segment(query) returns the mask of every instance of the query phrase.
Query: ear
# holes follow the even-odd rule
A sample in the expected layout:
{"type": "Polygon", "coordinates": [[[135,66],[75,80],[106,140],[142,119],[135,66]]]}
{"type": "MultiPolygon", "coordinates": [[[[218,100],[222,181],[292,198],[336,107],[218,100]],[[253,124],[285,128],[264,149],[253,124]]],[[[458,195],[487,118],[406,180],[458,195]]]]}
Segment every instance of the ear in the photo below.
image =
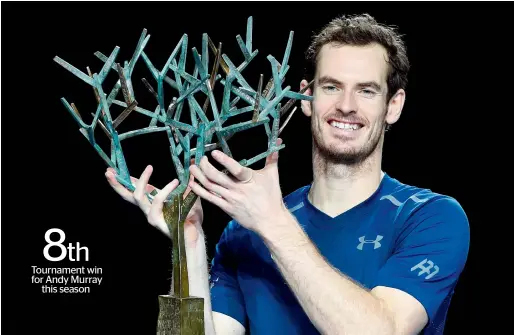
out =
{"type": "Polygon", "coordinates": [[[387,124],[391,125],[397,122],[400,117],[405,101],[406,97],[406,93],[403,89],[399,89],[396,93],[390,100],[388,104],[387,113],[385,121],[387,122],[387,124]]]}
{"type": "MultiPolygon", "coordinates": [[[[310,117],[312,114],[311,105],[311,101],[301,100],[301,107],[302,111],[306,116],[310,117]]],[[[306,81],[305,79],[301,81],[300,86],[300,90],[304,88],[308,85],[308,81],[306,81]]],[[[308,89],[303,93],[305,95],[312,96],[312,87],[308,89]]]]}

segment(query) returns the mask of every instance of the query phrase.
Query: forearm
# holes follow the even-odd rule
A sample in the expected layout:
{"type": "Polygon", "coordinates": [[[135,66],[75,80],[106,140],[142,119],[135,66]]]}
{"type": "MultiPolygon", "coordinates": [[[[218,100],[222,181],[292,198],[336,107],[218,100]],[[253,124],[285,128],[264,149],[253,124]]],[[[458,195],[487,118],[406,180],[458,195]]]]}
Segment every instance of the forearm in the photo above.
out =
{"type": "Polygon", "coordinates": [[[387,310],[380,301],[363,288],[331,266],[321,255],[315,246],[298,224],[292,215],[285,213],[274,224],[273,229],[261,234],[276,264],[307,315],[320,332],[324,334],[394,334],[394,323],[387,310]]]}
{"type": "Polygon", "coordinates": [[[204,299],[204,309],[205,335],[215,335],[215,331],[211,303],[209,284],[208,265],[206,252],[205,237],[203,231],[199,231],[198,238],[194,246],[186,245],[186,249],[189,285],[189,296],[200,297],[204,299]]]}

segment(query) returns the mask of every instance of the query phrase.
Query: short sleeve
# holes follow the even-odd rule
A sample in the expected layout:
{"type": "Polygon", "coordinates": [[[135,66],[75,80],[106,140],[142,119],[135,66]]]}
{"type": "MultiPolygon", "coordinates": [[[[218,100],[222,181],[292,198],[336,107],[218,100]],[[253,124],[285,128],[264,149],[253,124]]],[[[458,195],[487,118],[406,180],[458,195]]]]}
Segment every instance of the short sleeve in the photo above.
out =
{"type": "Polygon", "coordinates": [[[383,286],[395,288],[410,294],[423,305],[429,318],[429,322],[433,320],[445,300],[452,292],[465,265],[469,251],[470,235],[468,219],[459,203],[454,198],[444,197],[433,201],[429,201],[413,211],[407,220],[404,230],[399,234],[396,247],[392,255],[382,267],[372,287],[383,286]]]}
{"type": "Polygon", "coordinates": [[[219,241],[216,246],[214,256],[211,265],[209,280],[210,280],[210,292],[211,296],[212,310],[229,316],[235,319],[246,327],[246,313],[243,296],[237,280],[237,266],[238,262],[237,255],[237,238],[234,236],[237,225],[234,221],[231,221],[224,230],[219,241]]]}

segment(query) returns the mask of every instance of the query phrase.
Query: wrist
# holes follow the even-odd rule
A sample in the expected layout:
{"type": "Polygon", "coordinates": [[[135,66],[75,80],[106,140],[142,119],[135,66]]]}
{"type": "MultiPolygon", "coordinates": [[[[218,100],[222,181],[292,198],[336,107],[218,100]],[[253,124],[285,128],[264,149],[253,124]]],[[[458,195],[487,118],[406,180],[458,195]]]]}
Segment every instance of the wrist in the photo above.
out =
{"type": "Polygon", "coordinates": [[[198,245],[202,246],[205,242],[205,236],[201,224],[186,223],[184,226],[184,235],[185,245],[186,249],[196,249],[198,245]]]}
{"type": "Polygon", "coordinates": [[[280,245],[283,241],[292,240],[300,241],[305,234],[293,215],[284,207],[282,210],[278,211],[266,225],[262,224],[257,226],[262,228],[258,233],[263,239],[266,244],[271,248],[280,245]]]}

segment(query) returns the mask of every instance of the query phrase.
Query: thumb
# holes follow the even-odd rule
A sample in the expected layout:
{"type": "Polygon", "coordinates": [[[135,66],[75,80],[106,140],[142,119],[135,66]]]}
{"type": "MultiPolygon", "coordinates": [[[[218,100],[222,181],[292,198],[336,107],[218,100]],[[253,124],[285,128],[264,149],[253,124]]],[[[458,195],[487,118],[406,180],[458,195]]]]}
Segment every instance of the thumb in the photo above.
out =
{"type": "MultiPolygon", "coordinates": [[[[274,165],[276,166],[278,162],[279,154],[279,152],[277,151],[271,154],[266,158],[265,167],[271,166],[274,165]]],[[[276,144],[278,146],[280,146],[282,143],[283,142],[281,138],[278,138],[276,144]]]]}

